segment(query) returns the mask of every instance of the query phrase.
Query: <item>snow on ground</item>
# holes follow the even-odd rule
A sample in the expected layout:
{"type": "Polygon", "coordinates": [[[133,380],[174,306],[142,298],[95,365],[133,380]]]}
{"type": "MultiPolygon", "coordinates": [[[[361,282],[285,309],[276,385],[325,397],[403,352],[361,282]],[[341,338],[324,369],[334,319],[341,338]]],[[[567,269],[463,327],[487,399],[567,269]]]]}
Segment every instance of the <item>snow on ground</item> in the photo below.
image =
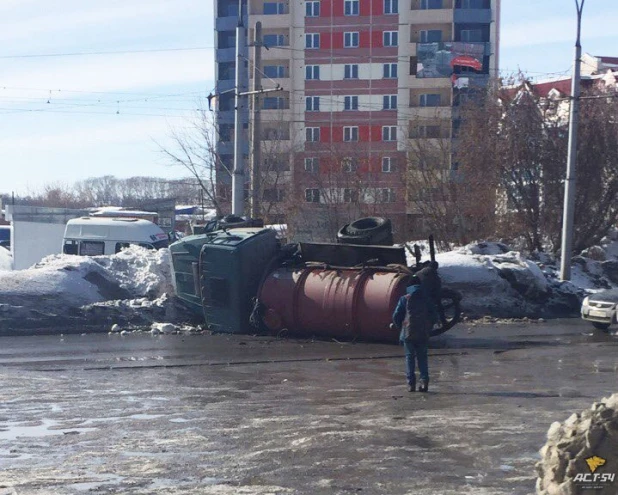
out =
{"type": "Polygon", "coordinates": [[[11,331],[16,328],[43,329],[54,326],[58,328],[67,327],[67,331],[77,326],[105,327],[110,329],[114,323],[124,328],[133,325],[148,325],[163,319],[182,320],[184,315],[178,313],[174,299],[169,254],[167,249],[156,251],[134,246],[114,255],[89,257],[59,254],[46,257],[41,262],[26,270],[0,272],[0,331],[11,331]]]}
{"type": "MultiPolygon", "coordinates": [[[[37,329],[66,327],[75,331],[85,326],[110,329],[115,324],[115,332],[138,326],[162,330],[155,325],[164,322],[180,325],[192,321],[193,315],[174,298],[169,249],[153,251],[135,246],[111,256],[84,257],[68,255],[52,255],[27,270],[10,271],[10,254],[0,248],[0,333],[18,328],[37,329]]],[[[502,243],[488,242],[475,243],[450,251],[438,252],[436,256],[444,286],[457,290],[463,295],[462,304],[464,314],[473,317],[545,317],[575,315],[579,312],[580,301],[587,292],[618,287],[618,239],[609,239],[602,246],[589,249],[586,257],[580,256],[574,259],[572,282],[559,282],[558,262],[545,254],[532,261],[502,243]]],[[[429,259],[428,246],[425,241],[422,245],[422,262],[429,259]]],[[[412,255],[408,251],[408,264],[413,265],[412,255]]]]}
{"type": "Polygon", "coordinates": [[[10,252],[6,249],[2,247],[0,247],[0,271],[4,271],[11,270],[12,268],[12,258],[10,252]]]}
{"type": "MultiPolygon", "coordinates": [[[[474,317],[486,316],[505,317],[545,317],[575,315],[579,310],[580,301],[586,293],[618,286],[618,255],[618,240],[609,241],[594,251],[603,261],[580,256],[575,258],[570,282],[559,281],[559,261],[546,254],[538,255],[535,260],[529,259],[502,243],[492,242],[479,242],[449,251],[437,250],[436,259],[439,264],[439,270],[444,286],[457,290],[463,295],[462,306],[464,313],[474,317]]],[[[429,247],[425,241],[416,242],[421,248],[421,262],[429,260],[429,247]]],[[[409,242],[408,263],[414,264],[412,253],[415,242],[409,242]]]]}

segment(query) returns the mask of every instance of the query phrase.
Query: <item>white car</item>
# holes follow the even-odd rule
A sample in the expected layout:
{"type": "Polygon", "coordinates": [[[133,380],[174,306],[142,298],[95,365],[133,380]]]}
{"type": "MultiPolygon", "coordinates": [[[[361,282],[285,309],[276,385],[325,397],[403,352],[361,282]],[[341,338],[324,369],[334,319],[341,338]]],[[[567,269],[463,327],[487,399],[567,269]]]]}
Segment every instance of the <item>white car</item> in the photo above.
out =
{"type": "Polygon", "coordinates": [[[606,330],[613,323],[617,323],[618,290],[607,290],[588,296],[583,300],[581,310],[581,315],[584,320],[591,321],[596,328],[606,330]]]}

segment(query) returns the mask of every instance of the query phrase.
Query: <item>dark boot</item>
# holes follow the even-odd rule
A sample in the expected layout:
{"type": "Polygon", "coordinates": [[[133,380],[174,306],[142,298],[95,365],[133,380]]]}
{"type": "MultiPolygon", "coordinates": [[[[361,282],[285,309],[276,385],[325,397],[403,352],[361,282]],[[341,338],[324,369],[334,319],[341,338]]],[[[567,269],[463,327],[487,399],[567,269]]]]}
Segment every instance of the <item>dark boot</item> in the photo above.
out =
{"type": "Polygon", "coordinates": [[[416,381],[414,380],[408,384],[408,391],[411,392],[415,392],[416,390],[416,381]]]}
{"type": "Polygon", "coordinates": [[[425,380],[421,379],[420,382],[419,387],[419,391],[422,392],[428,392],[429,379],[425,380]]]}

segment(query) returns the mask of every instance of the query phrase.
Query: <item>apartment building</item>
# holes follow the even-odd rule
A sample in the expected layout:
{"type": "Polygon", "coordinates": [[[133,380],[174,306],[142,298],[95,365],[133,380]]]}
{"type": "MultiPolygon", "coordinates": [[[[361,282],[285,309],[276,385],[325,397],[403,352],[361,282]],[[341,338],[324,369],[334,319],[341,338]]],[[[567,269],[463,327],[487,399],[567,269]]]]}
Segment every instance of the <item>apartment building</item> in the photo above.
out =
{"type": "MultiPolygon", "coordinates": [[[[420,166],[413,142],[450,150],[457,119],[457,108],[468,92],[485,85],[498,69],[499,21],[500,0],[323,0],[295,1],[248,0],[243,6],[243,19],[252,40],[255,23],[262,24],[262,88],[281,86],[282,90],[259,97],[261,129],[262,169],[269,177],[261,186],[262,206],[273,219],[291,224],[298,239],[332,238],[334,229],[360,215],[378,215],[390,217],[400,239],[422,229],[422,220],[410,201],[407,184],[414,179],[414,168],[420,166]]],[[[216,74],[219,103],[217,110],[218,151],[223,163],[233,164],[234,81],[235,69],[235,28],[238,22],[238,1],[219,0],[216,4],[216,74]]],[[[229,195],[231,180],[224,172],[217,175],[222,196],[229,195]]],[[[432,167],[457,168],[450,151],[432,167]]],[[[245,48],[246,69],[252,68],[252,49],[245,48]]],[[[249,109],[242,108],[245,133],[249,130],[249,109]]],[[[241,87],[249,87],[249,70],[245,70],[241,87]]]]}

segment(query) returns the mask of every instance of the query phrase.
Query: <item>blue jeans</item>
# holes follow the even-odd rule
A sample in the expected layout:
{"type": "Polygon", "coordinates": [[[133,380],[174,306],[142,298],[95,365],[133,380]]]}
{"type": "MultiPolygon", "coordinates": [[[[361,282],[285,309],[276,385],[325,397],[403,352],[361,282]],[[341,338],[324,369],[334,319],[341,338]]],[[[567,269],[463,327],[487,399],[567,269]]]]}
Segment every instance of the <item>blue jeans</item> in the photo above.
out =
{"type": "Polygon", "coordinates": [[[408,383],[409,384],[415,383],[415,358],[418,362],[419,374],[420,379],[423,380],[428,381],[429,377],[428,364],[428,347],[427,343],[419,343],[411,341],[403,341],[405,351],[406,369],[406,375],[408,383]]]}

